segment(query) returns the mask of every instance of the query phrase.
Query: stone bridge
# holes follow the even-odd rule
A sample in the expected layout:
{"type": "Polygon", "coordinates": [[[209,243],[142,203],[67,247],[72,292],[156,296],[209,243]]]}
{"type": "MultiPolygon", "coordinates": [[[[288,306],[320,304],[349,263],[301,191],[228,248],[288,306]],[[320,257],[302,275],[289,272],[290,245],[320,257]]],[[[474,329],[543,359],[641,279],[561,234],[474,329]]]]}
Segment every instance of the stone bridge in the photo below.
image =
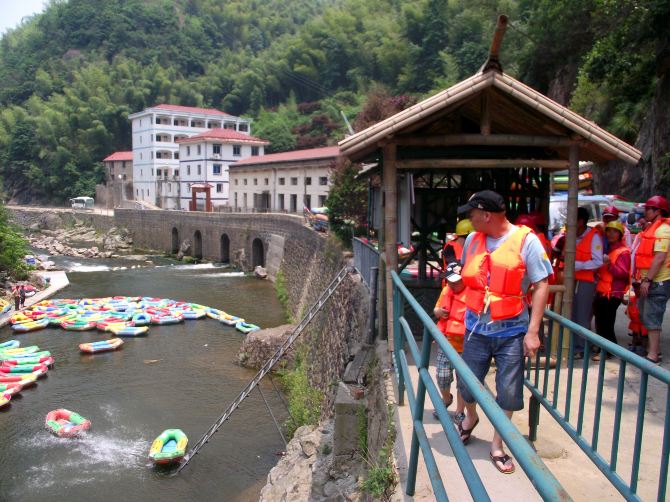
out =
{"type": "Polygon", "coordinates": [[[151,211],[124,209],[116,209],[114,219],[117,226],[126,228],[132,233],[135,247],[159,250],[176,255],[184,241],[190,241],[190,255],[195,258],[225,263],[232,263],[244,270],[250,270],[259,265],[266,268],[270,277],[275,278],[284,257],[285,249],[290,248],[292,253],[313,254],[320,246],[316,245],[314,231],[304,226],[304,218],[295,215],[273,214],[232,214],[168,211],[151,211]]]}

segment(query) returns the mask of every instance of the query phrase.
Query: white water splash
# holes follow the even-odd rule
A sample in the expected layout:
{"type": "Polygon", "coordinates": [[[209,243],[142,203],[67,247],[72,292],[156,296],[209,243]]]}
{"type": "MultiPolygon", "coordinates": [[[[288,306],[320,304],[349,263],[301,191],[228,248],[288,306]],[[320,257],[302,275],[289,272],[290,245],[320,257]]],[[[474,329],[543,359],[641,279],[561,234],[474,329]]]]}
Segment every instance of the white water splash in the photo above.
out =
{"type": "Polygon", "coordinates": [[[112,269],[109,266],[103,265],[84,265],[75,261],[70,267],[69,271],[76,272],[93,272],[108,271],[112,269]]]}
{"type": "Polygon", "coordinates": [[[208,274],[203,277],[208,278],[229,277],[241,277],[245,276],[245,272],[224,272],[222,273],[216,273],[208,274]]]}

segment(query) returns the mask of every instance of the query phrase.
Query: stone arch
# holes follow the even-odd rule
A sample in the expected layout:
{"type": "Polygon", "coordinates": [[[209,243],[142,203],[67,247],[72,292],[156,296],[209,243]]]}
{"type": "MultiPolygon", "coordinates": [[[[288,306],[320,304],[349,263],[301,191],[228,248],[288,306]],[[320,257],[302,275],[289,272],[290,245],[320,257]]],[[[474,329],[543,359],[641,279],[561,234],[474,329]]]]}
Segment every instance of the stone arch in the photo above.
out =
{"type": "Polygon", "coordinates": [[[193,252],[192,256],[196,259],[202,259],[203,255],[202,250],[202,235],[200,231],[196,230],[193,237],[193,252]]]}
{"type": "Polygon", "coordinates": [[[230,263],[230,240],[227,234],[223,233],[220,238],[220,259],[221,263],[230,263]]]}
{"type": "Polygon", "coordinates": [[[172,230],[171,237],[172,235],[171,250],[172,254],[177,254],[179,251],[180,244],[179,239],[179,233],[176,227],[173,227],[172,230]]]}
{"type": "Polygon", "coordinates": [[[259,238],[254,238],[252,245],[252,268],[256,268],[254,267],[259,266],[265,267],[265,259],[264,246],[262,240],[259,238]]]}

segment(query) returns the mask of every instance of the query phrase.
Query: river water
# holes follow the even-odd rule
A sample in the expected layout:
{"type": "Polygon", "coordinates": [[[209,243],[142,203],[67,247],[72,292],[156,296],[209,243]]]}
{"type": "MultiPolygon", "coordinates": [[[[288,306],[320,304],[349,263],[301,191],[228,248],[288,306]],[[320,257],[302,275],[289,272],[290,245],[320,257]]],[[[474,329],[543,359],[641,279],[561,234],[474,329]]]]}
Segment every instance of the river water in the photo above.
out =
{"type": "MultiPolygon", "coordinates": [[[[149,444],[166,428],[181,428],[189,438],[189,447],[197,441],[256,373],[238,366],[234,361],[244,335],[210,318],[168,326],[151,326],[147,338],[128,338],[120,351],[86,356],[78,351],[78,344],[112,337],[107,333],[92,331],[77,333],[53,328],[15,336],[8,326],[0,329],[0,342],[16,337],[24,346],[37,345],[53,354],[57,364],[37,385],[14,397],[9,407],[0,412],[0,501],[70,500],[75,501],[224,501],[257,500],[268,473],[285,447],[258,392],[254,391],[231,418],[179,475],[154,469],[148,460],[149,444]],[[44,427],[44,416],[51,410],[61,407],[76,411],[93,422],[90,432],[82,439],[61,439],[50,434],[44,427]]],[[[266,328],[286,322],[271,283],[243,276],[227,268],[208,265],[176,265],[160,257],[151,262],[126,260],[75,260],[60,258],[58,262],[67,272],[71,285],[55,295],[60,298],[100,297],[117,295],[163,297],[193,302],[221,309],[266,328]]],[[[270,382],[262,382],[262,390],[278,420],[286,419],[286,411],[270,382]]]]}

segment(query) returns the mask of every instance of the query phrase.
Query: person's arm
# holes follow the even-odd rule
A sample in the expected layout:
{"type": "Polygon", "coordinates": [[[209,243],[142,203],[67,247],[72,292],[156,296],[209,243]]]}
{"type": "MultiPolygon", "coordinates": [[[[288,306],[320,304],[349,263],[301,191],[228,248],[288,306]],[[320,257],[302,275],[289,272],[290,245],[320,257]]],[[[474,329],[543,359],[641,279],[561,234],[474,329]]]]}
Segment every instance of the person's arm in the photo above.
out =
{"type": "Polygon", "coordinates": [[[527,332],[524,338],[524,355],[531,357],[535,355],[540,346],[539,330],[541,325],[545,307],[547,302],[549,291],[548,279],[545,278],[537,282],[533,283],[533,291],[531,307],[531,315],[527,332]]]}

